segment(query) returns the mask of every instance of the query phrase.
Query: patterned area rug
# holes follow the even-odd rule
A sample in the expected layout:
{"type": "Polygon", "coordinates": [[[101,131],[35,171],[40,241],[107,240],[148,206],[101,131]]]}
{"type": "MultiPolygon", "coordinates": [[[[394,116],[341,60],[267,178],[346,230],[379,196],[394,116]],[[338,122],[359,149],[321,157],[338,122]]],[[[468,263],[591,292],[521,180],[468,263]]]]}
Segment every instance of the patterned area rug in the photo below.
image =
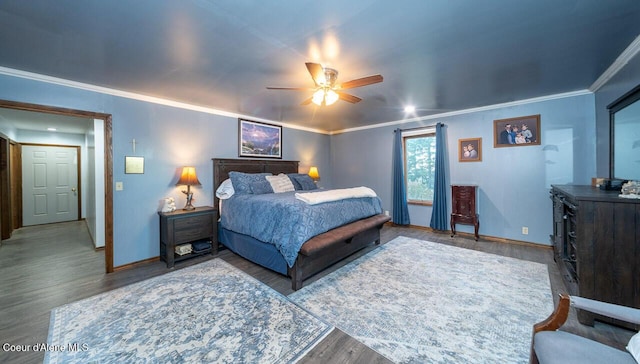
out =
{"type": "Polygon", "coordinates": [[[287,363],[296,361],[330,332],[333,328],[295,305],[275,291],[220,259],[214,259],[203,263],[169,273],[54,309],[51,315],[48,343],[51,350],[45,355],[45,363],[241,363],[287,363]]]}
{"type": "Polygon", "coordinates": [[[554,310],[547,265],[505,257],[404,237],[399,237],[287,297],[397,363],[528,363],[532,325],[548,316],[554,310]]]}

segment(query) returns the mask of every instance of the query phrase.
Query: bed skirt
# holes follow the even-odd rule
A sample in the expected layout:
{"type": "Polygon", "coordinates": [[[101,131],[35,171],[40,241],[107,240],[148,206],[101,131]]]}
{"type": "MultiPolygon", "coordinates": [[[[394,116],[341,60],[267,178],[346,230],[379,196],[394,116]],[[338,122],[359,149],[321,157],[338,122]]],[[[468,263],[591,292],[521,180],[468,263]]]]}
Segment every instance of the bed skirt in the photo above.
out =
{"type": "Polygon", "coordinates": [[[223,228],[219,224],[218,233],[218,241],[233,252],[255,263],[287,276],[288,270],[288,266],[282,255],[274,245],[262,242],[250,236],[231,231],[223,228]]]}

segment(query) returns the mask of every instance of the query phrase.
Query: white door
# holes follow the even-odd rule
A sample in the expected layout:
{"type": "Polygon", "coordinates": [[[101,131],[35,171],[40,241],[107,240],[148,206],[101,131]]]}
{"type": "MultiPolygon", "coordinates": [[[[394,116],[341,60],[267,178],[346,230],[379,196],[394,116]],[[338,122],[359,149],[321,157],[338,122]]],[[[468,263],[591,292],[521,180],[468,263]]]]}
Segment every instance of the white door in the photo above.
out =
{"type": "Polygon", "coordinates": [[[23,226],[78,220],[78,164],[77,147],[65,147],[26,145],[22,147],[23,199],[23,226]]]}

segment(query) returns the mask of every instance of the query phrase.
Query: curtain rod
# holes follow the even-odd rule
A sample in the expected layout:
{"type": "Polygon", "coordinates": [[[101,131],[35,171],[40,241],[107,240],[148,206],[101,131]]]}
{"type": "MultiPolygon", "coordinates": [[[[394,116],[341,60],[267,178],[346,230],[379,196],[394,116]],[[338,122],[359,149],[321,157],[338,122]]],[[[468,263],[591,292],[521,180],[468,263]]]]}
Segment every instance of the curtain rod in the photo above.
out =
{"type": "MultiPolygon", "coordinates": [[[[423,129],[428,128],[434,127],[438,124],[442,124],[442,126],[446,126],[446,124],[442,123],[434,123],[436,124],[427,125],[416,127],[404,129],[400,129],[401,132],[408,131],[423,129]]],[[[393,131],[395,133],[397,129],[393,131]]]]}

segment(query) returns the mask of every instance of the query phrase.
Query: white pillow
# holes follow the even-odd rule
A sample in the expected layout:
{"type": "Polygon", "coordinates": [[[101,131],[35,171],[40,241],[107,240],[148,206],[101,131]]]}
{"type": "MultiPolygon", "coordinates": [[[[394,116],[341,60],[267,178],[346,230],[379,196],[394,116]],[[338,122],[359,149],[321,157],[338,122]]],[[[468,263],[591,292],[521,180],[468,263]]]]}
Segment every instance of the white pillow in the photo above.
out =
{"type": "Polygon", "coordinates": [[[630,340],[626,348],[629,351],[636,361],[640,363],[640,332],[639,332],[633,336],[630,340]]]}
{"type": "Polygon", "coordinates": [[[278,193],[291,191],[295,191],[295,187],[288,176],[284,174],[280,174],[276,176],[267,176],[265,177],[270,184],[274,192],[274,193],[278,193]]]}
{"type": "Polygon", "coordinates": [[[220,199],[227,199],[233,196],[235,192],[232,183],[230,179],[225,179],[220,185],[216,191],[216,196],[220,199]]]}

